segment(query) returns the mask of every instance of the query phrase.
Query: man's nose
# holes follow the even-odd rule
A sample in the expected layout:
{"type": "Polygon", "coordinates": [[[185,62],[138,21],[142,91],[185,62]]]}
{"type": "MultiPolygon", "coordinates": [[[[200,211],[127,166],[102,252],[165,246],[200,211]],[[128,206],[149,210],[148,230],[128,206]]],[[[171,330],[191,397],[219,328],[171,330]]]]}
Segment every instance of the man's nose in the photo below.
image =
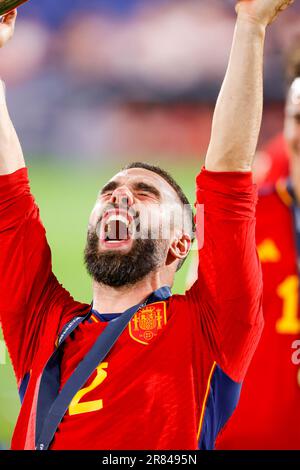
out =
{"type": "Polygon", "coordinates": [[[129,207],[133,205],[133,196],[131,192],[131,191],[126,188],[117,188],[112,194],[110,203],[120,206],[124,206],[129,207]]]}

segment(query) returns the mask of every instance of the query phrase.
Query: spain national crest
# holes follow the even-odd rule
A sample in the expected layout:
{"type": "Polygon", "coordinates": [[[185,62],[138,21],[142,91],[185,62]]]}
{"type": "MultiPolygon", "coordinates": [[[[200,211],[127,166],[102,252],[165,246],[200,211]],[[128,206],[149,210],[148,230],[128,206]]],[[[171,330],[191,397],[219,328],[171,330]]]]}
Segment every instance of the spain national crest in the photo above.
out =
{"type": "Polygon", "coordinates": [[[158,333],[167,323],[166,302],[157,302],[152,304],[148,305],[137,312],[132,319],[129,324],[129,333],[132,339],[142,344],[147,345],[156,337],[158,333]]]}

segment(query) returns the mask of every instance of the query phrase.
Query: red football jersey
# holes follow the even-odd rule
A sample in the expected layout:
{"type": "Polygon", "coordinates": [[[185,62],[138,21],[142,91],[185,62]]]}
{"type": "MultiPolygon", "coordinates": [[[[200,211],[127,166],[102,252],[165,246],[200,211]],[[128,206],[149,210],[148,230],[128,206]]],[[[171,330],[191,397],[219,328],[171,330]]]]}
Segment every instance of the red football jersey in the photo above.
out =
{"type": "MultiPolygon", "coordinates": [[[[54,449],[180,449],[212,448],[216,437],[237,404],[240,386],[260,337],[263,323],[261,306],[262,288],[261,272],[255,245],[255,209],[257,197],[250,173],[213,173],[203,170],[197,179],[197,201],[204,206],[205,232],[204,246],[199,252],[199,279],[185,295],[163,296],[161,288],[157,293],[157,301],[149,304],[137,313],[106,358],[97,368],[84,387],[74,396],[50,447],[54,449]]],[[[0,316],[3,330],[23,399],[21,410],[12,443],[12,449],[35,449],[45,412],[44,404],[54,397],[53,381],[59,380],[61,388],[105,327],[106,322],[99,322],[100,316],[88,305],[75,302],[57,281],[52,272],[50,252],[37,207],[30,193],[26,169],[21,169],[13,174],[0,177],[0,287],[0,316]],[[56,342],[64,326],[75,317],[86,318],[63,343],[56,342]],[[53,373],[45,387],[45,374],[51,362],[60,360],[60,376],[53,373]]]]}
{"type": "Polygon", "coordinates": [[[218,439],[217,449],[300,449],[300,368],[292,359],[294,350],[293,343],[300,338],[299,277],[298,272],[295,233],[295,226],[291,209],[292,200],[284,185],[278,184],[276,188],[260,198],[257,211],[257,243],[263,269],[264,295],[263,307],[265,322],[265,329],[244,383],[238,408],[225,430],[218,439]]]}

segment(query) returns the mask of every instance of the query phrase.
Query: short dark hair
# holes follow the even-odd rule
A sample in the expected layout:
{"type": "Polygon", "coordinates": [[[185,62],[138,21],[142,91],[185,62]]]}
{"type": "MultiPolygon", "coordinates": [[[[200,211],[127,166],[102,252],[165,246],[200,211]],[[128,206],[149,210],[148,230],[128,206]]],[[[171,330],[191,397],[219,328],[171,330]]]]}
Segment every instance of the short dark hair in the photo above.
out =
{"type": "MultiPolygon", "coordinates": [[[[192,206],[189,201],[182,189],[170,173],[156,165],[151,164],[142,162],[134,162],[124,166],[123,170],[133,169],[138,168],[145,169],[152,172],[157,174],[163,178],[174,190],[177,194],[179,200],[183,206],[187,218],[189,223],[189,234],[193,243],[195,236],[196,228],[192,206]]],[[[177,272],[181,268],[184,263],[186,259],[179,261],[177,268],[177,272]]]]}

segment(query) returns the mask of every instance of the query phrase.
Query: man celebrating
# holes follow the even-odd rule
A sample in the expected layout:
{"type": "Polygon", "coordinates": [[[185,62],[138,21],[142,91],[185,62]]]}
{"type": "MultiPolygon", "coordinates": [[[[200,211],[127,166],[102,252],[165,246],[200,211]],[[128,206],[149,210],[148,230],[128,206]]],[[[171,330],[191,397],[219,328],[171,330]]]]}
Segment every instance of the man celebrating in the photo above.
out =
{"type": "MultiPolygon", "coordinates": [[[[197,178],[197,235],[202,231],[200,214],[204,211],[204,246],[199,251],[198,280],[184,296],[171,295],[174,276],[188,254],[193,237],[192,213],[184,195],[174,180],[161,169],[140,163],[130,165],[111,179],[100,192],[90,218],[85,259],[88,270],[93,278],[93,307],[74,301],[52,274],[50,253],[37,207],[31,195],[22,152],[6,108],[3,88],[1,93],[0,148],[0,273],[1,279],[0,316],[3,330],[18,382],[22,406],[12,443],[14,449],[212,449],[217,436],[236,407],[242,382],[260,337],[263,322],[261,309],[262,283],[255,242],[255,209],[257,197],[252,181],[251,166],[257,143],[262,113],[262,71],[264,38],[267,25],[291,2],[287,0],[246,0],[237,3],[237,22],[230,62],[216,108],[205,166],[197,178]]],[[[5,17],[1,26],[1,45],[12,35],[16,13],[5,17]]]]}

